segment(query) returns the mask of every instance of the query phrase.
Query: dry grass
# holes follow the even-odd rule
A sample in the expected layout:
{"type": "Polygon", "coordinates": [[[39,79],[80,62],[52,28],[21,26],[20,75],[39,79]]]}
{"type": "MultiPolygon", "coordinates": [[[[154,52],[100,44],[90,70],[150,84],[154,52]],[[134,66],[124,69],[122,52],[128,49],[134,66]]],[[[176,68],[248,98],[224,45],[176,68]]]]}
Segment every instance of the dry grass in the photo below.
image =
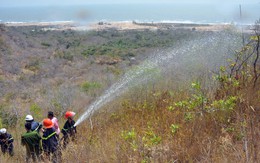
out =
{"type": "MultiPolygon", "coordinates": [[[[225,74],[219,78],[224,80],[208,82],[207,75],[199,76],[201,83],[206,83],[200,87],[196,83],[190,86],[190,82],[181,82],[172,76],[168,76],[160,81],[144,87],[143,86],[130,90],[127,94],[108,104],[92,117],[94,127],[92,130],[88,121],[84,122],[78,126],[77,140],[70,143],[68,147],[62,151],[62,162],[89,162],[93,163],[100,162],[185,162],[259,162],[259,135],[260,95],[259,80],[254,88],[248,73],[243,73],[245,76],[238,79],[232,78],[225,79],[225,74]],[[215,82],[219,84],[208,86],[206,84],[215,82]]],[[[72,109],[79,113],[83,113],[85,109],[80,109],[89,104],[93,97],[89,97],[85,100],[88,95],[84,94],[78,90],[77,86],[73,85],[70,90],[66,85],[62,87],[62,81],[56,80],[54,86],[46,89],[44,86],[34,87],[27,92],[37,92],[33,96],[37,96],[34,101],[30,101],[31,98],[20,99],[14,97],[15,93],[6,97],[7,101],[1,100],[1,104],[14,102],[19,106],[13,108],[9,113],[19,118],[15,126],[8,128],[8,132],[12,133],[15,139],[15,155],[11,158],[1,155],[0,162],[23,162],[25,158],[25,150],[20,143],[20,135],[25,132],[23,125],[23,116],[29,113],[33,113],[37,120],[43,119],[49,109],[54,110],[58,114],[60,126],[64,124],[65,120],[59,117],[69,107],[74,106],[72,109]],[[32,103],[38,103],[42,108],[29,109],[32,103]]],[[[85,79],[79,79],[77,84],[81,84],[85,79]]],[[[83,64],[79,69],[88,66],[83,64]]],[[[91,72],[100,74],[98,70],[91,72]]],[[[103,77],[97,75],[102,82],[103,77]]],[[[65,61],[68,65],[73,63],[65,61]]],[[[46,82],[44,83],[48,86],[51,84],[46,82]]],[[[252,68],[244,72],[252,71],[252,68]]],[[[26,80],[33,80],[33,77],[26,80]]],[[[29,82],[24,79],[24,83],[29,82]]],[[[82,76],[79,72],[78,76],[82,76]]]]}
{"type": "MultiPolygon", "coordinates": [[[[212,99],[208,99],[208,103],[218,99],[220,95],[224,99],[229,96],[239,95],[239,100],[237,100],[235,106],[231,111],[225,110],[208,111],[200,112],[201,108],[197,107],[190,110],[184,107],[176,106],[176,103],[190,98],[194,92],[190,85],[186,85],[187,89],[181,90],[164,90],[157,86],[153,86],[142,89],[137,88],[105,107],[98,113],[91,118],[95,128],[90,128],[89,120],[84,122],[78,126],[78,133],[76,141],[70,143],[67,149],[62,151],[62,162],[127,162],[247,162],[245,161],[254,162],[259,159],[259,143],[257,135],[260,133],[259,128],[259,98],[260,100],[259,86],[252,89],[242,87],[238,89],[231,86],[211,92],[206,92],[212,99]],[[191,119],[187,118],[187,113],[193,112],[191,119]],[[246,145],[248,154],[246,154],[245,145],[246,140],[248,145],[246,145]]],[[[20,135],[25,131],[22,125],[9,130],[15,138],[15,156],[11,158],[7,156],[1,157],[1,162],[23,162],[24,158],[25,150],[20,144],[20,135]]],[[[60,126],[66,121],[64,119],[60,119],[60,126]]],[[[23,124],[22,120],[19,124],[23,124]]]]}
{"type": "MultiPolygon", "coordinates": [[[[246,161],[245,151],[243,150],[245,136],[248,138],[248,146],[250,154],[250,161],[254,161],[253,153],[258,151],[258,147],[255,148],[251,139],[252,134],[249,130],[258,130],[255,132],[259,133],[258,129],[259,125],[255,122],[254,126],[246,125],[247,132],[240,135],[243,131],[242,130],[241,118],[244,116],[250,116],[251,113],[240,112],[240,106],[244,103],[238,102],[236,107],[229,116],[230,121],[226,121],[222,119],[223,114],[221,111],[214,113],[205,113],[202,115],[195,115],[194,119],[187,121],[184,119],[186,111],[182,108],[176,108],[173,110],[169,110],[169,106],[171,106],[180,99],[185,99],[187,96],[186,92],[181,92],[176,96],[171,96],[169,92],[159,92],[158,90],[157,94],[149,94],[145,100],[135,101],[135,99],[125,98],[115,112],[107,111],[103,111],[92,118],[94,129],[90,130],[90,126],[87,121],[79,126],[80,136],[77,138],[80,143],[70,148],[68,152],[63,155],[64,161],[72,161],[75,156],[73,156],[73,151],[80,151],[76,154],[80,162],[175,162],[242,162],[246,161]],[[179,125],[178,129],[173,133],[171,125],[179,125]]],[[[244,123],[249,123],[251,118],[247,117],[244,123]]],[[[254,117],[260,113],[254,113],[254,117]]],[[[257,141],[255,145],[260,145],[257,141]]],[[[259,157],[259,153],[255,154],[259,157]]]]}

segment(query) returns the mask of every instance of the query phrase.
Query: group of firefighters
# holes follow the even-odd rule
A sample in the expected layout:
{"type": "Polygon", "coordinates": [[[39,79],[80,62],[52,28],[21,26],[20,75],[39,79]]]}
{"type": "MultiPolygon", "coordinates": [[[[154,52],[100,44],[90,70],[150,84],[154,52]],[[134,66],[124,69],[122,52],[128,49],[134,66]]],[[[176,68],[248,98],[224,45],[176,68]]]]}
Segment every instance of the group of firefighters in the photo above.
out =
{"type": "MultiPolygon", "coordinates": [[[[26,149],[26,162],[32,161],[35,162],[43,161],[45,159],[52,160],[52,162],[60,162],[61,154],[61,148],[66,148],[67,145],[70,139],[74,140],[77,132],[75,125],[74,127],[75,122],[73,119],[75,113],[71,111],[67,111],[65,114],[66,121],[61,131],[58,124],[58,119],[54,115],[53,111],[48,111],[48,118],[44,119],[41,123],[35,121],[32,115],[27,115],[25,119],[25,125],[26,133],[22,134],[21,139],[21,143],[26,149]],[[60,131],[63,135],[60,139],[60,131]],[[63,140],[63,144],[60,144],[61,140],[63,140]]],[[[9,153],[10,156],[14,156],[13,143],[14,140],[11,134],[10,135],[4,127],[0,131],[0,142],[2,153],[9,153]]]]}

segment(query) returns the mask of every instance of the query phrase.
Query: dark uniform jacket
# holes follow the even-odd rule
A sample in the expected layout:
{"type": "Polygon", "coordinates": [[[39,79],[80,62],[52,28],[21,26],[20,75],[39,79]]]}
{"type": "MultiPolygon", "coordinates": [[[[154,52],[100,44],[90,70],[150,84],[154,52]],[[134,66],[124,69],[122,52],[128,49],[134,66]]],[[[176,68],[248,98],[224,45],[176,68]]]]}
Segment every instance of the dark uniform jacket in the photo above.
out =
{"type": "Polygon", "coordinates": [[[7,150],[12,157],[14,153],[13,152],[13,142],[14,140],[11,134],[7,133],[3,134],[0,135],[0,140],[1,150],[4,154],[5,152],[6,154],[7,150]]]}
{"type": "Polygon", "coordinates": [[[58,147],[58,140],[56,136],[56,133],[54,128],[49,128],[45,130],[43,134],[42,140],[43,146],[44,151],[50,153],[50,152],[52,153],[56,151],[58,147]]]}
{"type": "Polygon", "coordinates": [[[31,124],[31,131],[38,131],[42,128],[42,124],[38,123],[40,122],[32,121],[31,124]]]}
{"type": "Polygon", "coordinates": [[[1,134],[0,137],[0,143],[1,147],[3,145],[8,145],[12,143],[14,139],[13,138],[11,134],[7,133],[5,134],[1,134]]]}
{"type": "Polygon", "coordinates": [[[64,125],[63,130],[62,128],[62,133],[65,135],[69,134],[72,135],[76,133],[77,133],[76,128],[77,127],[74,127],[75,122],[73,119],[70,124],[69,120],[68,119],[64,125]]]}

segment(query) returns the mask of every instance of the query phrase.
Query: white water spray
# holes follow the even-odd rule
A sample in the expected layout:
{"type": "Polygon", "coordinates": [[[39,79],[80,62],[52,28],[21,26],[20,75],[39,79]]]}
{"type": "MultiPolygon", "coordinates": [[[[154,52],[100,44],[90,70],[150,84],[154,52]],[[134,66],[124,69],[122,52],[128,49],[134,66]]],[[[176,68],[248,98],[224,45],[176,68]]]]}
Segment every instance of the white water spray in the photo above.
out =
{"type": "Polygon", "coordinates": [[[150,58],[145,61],[144,63],[129,71],[117,82],[104,92],[103,95],[93,102],[90,106],[86,108],[86,112],[77,120],[74,126],[76,126],[92,115],[92,113],[100,109],[104,105],[122,94],[132,86],[134,86],[143,83],[148,80],[152,79],[155,75],[156,72],[163,71],[165,66],[173,63],[175,56],[184,56],[188,57],[194,54],[198,53],[198,51],[204,50],[206,51],[210,49],[210,47],[216,47],[218,43],[226,44],[222,46],[228,46],[230,45],[223,43],[226,42],[230,44],[234,44],[234,40],[227,40],[227,36],[225,34],[224,39],[222,37],[218,36],[205,37],[200,39],[189,41],[185,41],[172,50],[167,52],[162,52],[155,54],[150,58]]]}

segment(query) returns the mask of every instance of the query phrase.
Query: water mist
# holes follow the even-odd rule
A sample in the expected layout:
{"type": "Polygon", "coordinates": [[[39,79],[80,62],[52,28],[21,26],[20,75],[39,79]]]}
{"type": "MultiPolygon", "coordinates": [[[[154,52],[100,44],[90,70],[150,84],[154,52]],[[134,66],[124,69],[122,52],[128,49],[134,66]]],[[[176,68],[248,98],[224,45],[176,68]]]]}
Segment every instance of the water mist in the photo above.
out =
{"type": "Polygon", "coordinates": [[[184,41],[177,43],[175,47],[170,50],[157,52],[141,64],[132,69],[127,72],[115,83],[109,88],[97,99],[93,102],[90,106],[86,107],[86,111],[82,114],[76,122],[75,127],[88,118],[96,111],[106,104],[122,94],[130,88],[136,85],[138,85],[153,79],[156,73],[165,72],[169,67],[169,65],[173,65],[178,62],[177,58],[186,57],[183,59],[190,59],[193,57],[197,57],[197,54],[200,53],[205,52],[205,55],[217,55],[220,53],[227,53],[231,49],[238,48],[234,46],[238,44],[239,38],[233,35],[221,34],[222,33],[216,34],[218,33],[205,37],[199,38],[194,40],[184,41]]]}

